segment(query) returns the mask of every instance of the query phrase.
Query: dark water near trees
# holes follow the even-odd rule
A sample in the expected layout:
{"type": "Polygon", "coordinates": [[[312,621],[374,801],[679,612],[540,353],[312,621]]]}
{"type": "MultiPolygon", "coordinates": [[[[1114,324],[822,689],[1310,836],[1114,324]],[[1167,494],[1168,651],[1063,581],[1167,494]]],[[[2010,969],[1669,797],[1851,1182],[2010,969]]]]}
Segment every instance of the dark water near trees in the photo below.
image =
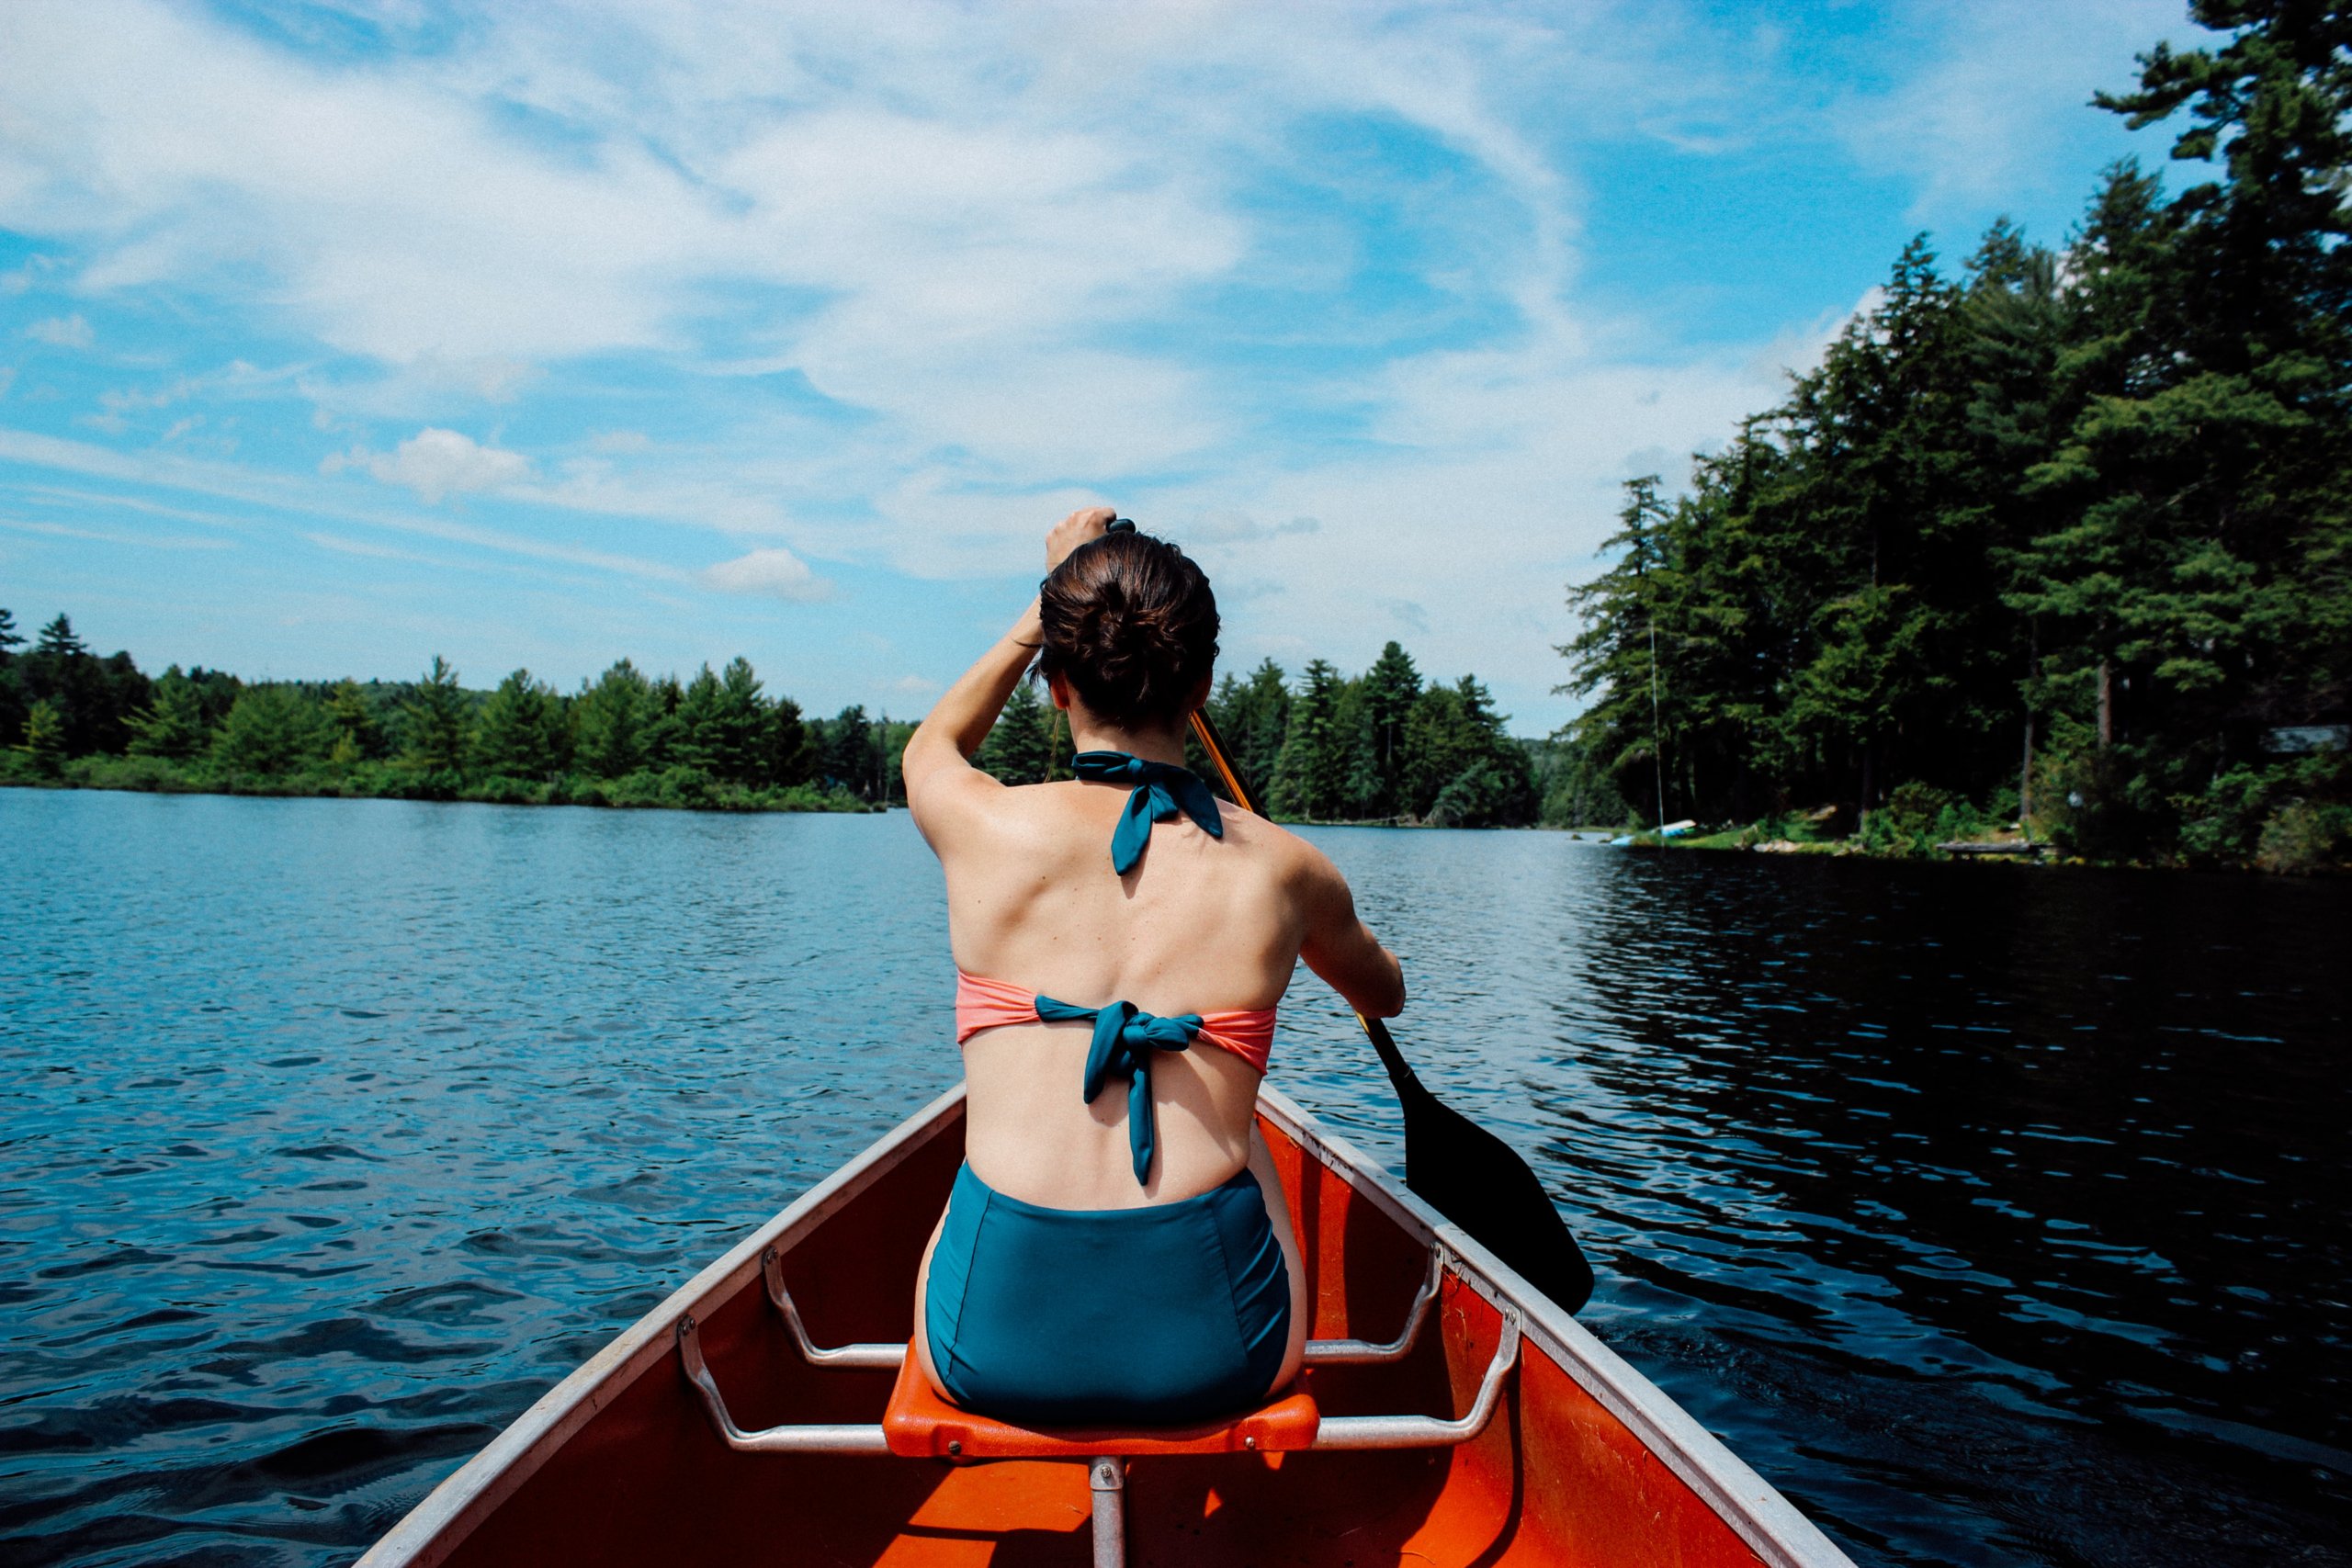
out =
{"type": "MultiPolygon", "coordinates": [[[[937,874],[906,818],[760,818],[0,791],[0,1562],[344,1562],[545,1388],[743,1232],[954,1078],[937,874]]],[[[1433,1086],[1533,1155],[1602,1272],[1587,1321],[1867,1563],[2352,1563],[2352,1325],[2350,887],[2256,881],[1614,852],[1542,834],[1324,832],[1417,988],[1400,1037],[1433,1086]]],[[[1395,1107],[1351,1028],[1308,976],[1286,1013],[1274,1081],[1396,1164],[1395,1107]]]]}

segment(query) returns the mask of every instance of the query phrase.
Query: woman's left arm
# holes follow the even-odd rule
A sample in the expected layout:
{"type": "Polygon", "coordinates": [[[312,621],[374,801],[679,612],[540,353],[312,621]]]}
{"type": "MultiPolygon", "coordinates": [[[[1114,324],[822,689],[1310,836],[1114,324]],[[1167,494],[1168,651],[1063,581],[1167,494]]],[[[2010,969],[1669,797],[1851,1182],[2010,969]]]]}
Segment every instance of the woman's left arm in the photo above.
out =
{"type": "MultiPolygon", "coordinates": [[[[1035,655],[1043,637],[1038,604],[1034,599],[1012,628],[945,692],[910,738],[902,755],[901,771],[910,807],[921,830],[937,845],[935,833],[958,799],[1004,787],[970,763],[1035,655]]],[[[1115,513],[1107,507],[1076,511],[1057,524],[1048,536],[1046,555],[1049,572],[1079,545],[1102,535],[1115,513]]]]}

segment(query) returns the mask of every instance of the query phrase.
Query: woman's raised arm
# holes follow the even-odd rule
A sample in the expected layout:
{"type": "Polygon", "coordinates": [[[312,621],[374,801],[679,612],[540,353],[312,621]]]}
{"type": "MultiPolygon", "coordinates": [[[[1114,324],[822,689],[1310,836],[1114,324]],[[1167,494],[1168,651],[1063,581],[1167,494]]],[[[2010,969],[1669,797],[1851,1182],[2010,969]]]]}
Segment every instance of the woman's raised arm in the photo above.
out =
{"type": "MultiPolygon", "coordinates": [[[[911,736],[901,758],[901,771],[910,811],[926,838],[932,838],[956,799],[974,792],[1003,787],[969,763],[1035,655],[1042,635],[1038,606],[1034,599],[1012,628],[945,692],[911,736]]],[[[1115,512],[1099,507],[1075,511],[1054,526],[1046,540],[1046,570],[1050,571],[1079,545],[1103,535],[1115,512]]]]}

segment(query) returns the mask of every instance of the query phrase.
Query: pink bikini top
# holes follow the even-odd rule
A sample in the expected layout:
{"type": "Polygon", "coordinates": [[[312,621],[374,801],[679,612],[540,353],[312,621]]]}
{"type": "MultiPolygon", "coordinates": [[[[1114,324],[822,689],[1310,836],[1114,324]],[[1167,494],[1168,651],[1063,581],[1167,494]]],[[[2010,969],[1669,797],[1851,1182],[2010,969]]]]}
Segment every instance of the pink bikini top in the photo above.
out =
{"type": "MultiPolygon", "coordinates": [[[[1004,982],[973,976],[958,969],[956,1004],[956,1036],[959,1046],[981,1030],[1006,1025],[1041,1022],[1038,993],[1004,982]]],[[[1210,1012],[1197,1015],[1200,1021],[1193,1037],[1231,1052],[1262,1074],[1268,1067],[1278,1010],[1274,1009],[1210,1012]]]]}

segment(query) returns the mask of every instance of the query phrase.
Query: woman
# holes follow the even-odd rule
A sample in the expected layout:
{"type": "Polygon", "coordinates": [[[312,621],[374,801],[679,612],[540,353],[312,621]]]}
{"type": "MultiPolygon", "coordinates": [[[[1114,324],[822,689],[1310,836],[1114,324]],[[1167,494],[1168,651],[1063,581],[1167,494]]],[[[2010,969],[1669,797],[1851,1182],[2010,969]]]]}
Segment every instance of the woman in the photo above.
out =
{"type": "Polygon", "coordinates": [[[1040,599],[939,701],[907,745],[902,766],[910,810],[945,873],[967,1091],[967,1158],[918,1278],[914,1341],[922,1367],[943,1396],[980,1413],[1038,1425],[1165,1426],[1208,1420],[1250,1409],[1295,1376],[1308,1325],[1303,1274],[1280,1186],[1252,1120],[1277,1006],[1300,957],[1366,1015],[1394,1016],[1406,998],[1399,964],[1357,918],[1347,885],[1325,856],[1295,836],[1214,795],[1183,764],[1187,721],[1210,693],[1219,619],[1205,576],[1174,547],[1134,532],[1106,534],[1110,510],[1077,511],[1051,529],[1040,599]],[[1007,788],[969,762],[1034,657],[1069,722],[1079,779],[1007,788]]]}

